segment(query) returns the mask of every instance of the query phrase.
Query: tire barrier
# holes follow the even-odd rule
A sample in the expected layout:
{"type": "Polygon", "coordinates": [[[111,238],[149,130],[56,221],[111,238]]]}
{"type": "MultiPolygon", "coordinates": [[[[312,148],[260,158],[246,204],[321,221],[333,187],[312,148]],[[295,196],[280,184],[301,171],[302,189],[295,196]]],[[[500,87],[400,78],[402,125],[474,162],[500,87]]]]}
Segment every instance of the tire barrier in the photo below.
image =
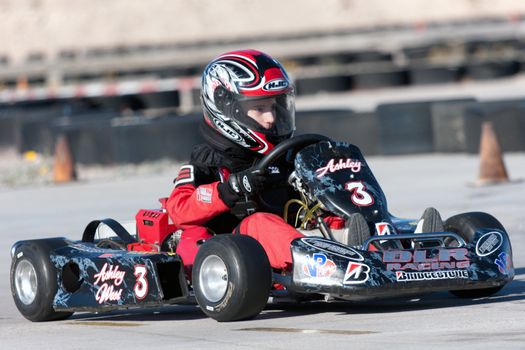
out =
{"type": "Polygon", "coordinates": [[[139,95],[129,95],[135,97],[135,99],[131,99],[128,101],[130,104],[129,108],[132,110],[140,110],[145,108],[149,108],[153,109],[158,108],[163,108],[176,107],[180,105],[179,91],[167,91],[163,92],[148,93],[139,95]]]}
{"type": "Polygon", "coordinates": [[[57,137],[62,134],[66,135],[73,155],[75,162],[83,164],[97,164],[108,165],[114,163],[114,158],[112,153],[111,122],[111,118],[85,119],[70,120],[65,118],[57,120],[52,126],[54,133],[57,137]]]}
{"type": "Polygon", "coordinates": [[[337,75],[335,76],[327,76],[313,77],[297,79],[296,83],[295,83],[298,95],[307,95],[314,94],[322,92],[338,92],[350,90],[351,86],[351,82],[350,78],[346,76],[337,75]]]}
{"type": "Polygon", "coordinates": [[[389,87],[403,86],[408,84],[408,75],[406,70],[400,69],[393,69],[377,72],[368,72],[356,73],[351,76],[352,85],[353,89],[369,89],[389,87]]]}
{"type": "Polygon", "coordinates": [[[448,66],[419,65],[418,65],[410,68],[408,72],[408,78],[411,85],[424,85],[435,84],[452,83],[458,81],[460,77],[462,70],[460,67],[448,66]]]}
{"type": "Polygon", "coordinates": [[[439,104],[435,104],[431,106],[432,124],[434,151],[442,153],[461,152],[466,152],[465,125],[464,111],[467,106],[478,104],[475,102],[455,102],[457,103],[439,104]]]}
{"type": "Polygon", "coordinates": [[[466,78],[473,80],[490,80],[510,76],[516,74],[520,69],[520,63],[514,60],[502,60],[500,61],[487,61],[475,62],[475,61],[467,63],[465,67],[465,74],[466,78]]]}
{"type": "Polygon", "coordinates": [[[296,135],[302,134],[313,133],[324,135],[336,140],[352,143],[359,146],[363,153],[369,155],[378,154],[377,146],[378,134],[377,135],[378,128],[376,115],[373,113],[355,113],[349,110],[334,110],[319,110],[297,111],[296,116],[296,135]]]}
{"type": "Polygon", "coordinates": [[[165,159],[181,160],[187,160],[194,146],[199,143],[203,142],[198,127],[201,117],[196,115],[191,116],[169,116],[163,117],[153,120],[140,121],[134,124],[114,126],[111,128],[113,158],[115,163],[138,163],[146,161],[165,159]]]}
{"type": "MultiPolygon", "coordinates": [[[[346,109],[301,110],[296,113],[296,135],[308,133],[319,133],[334,139],[358,145],[366,155],[390,155],[437,152],[457,152],[478,153],[482,123],[488,121],[493,123],[495,132],[500,140],[502,151],[525,151],[525,100],[513,100],[489,102],[478,102],[470,98],[458,99],[385,104],[379,105],[375,112],[359,113],[346,109]]],[[[83,164],[112,164],[137,163],[162,159],[187,160],[193,146],[203,141],[199,131],[200,113],[182,116],[173,114],[154,118],[137,115],[126,117],[110,113],[87,114],[70,117],[57,117],[54,110],[46,115],[32,115],[19,113],[5,114],[0,118],[2,139],[0,145],[8,145],[14,142],[18,151],[34,150],[51,156],[58,135],[66,134],[75,162],[83,164]]]]}
{"type": "Polygon", "coordinates": [[[369,51],[363,51],[350,53],[342,56],[348,62],[359,63],[380,62],[384,62],[393,63],[393,54],[389,52],[375,51],[371,50],[369,51]]]}
{"type": "Polygon", "coordinates": [[[143,116],[112,118],[82,122],[77,121],[55,125],[55,134],[67,134],[74,158],[78,163],[87,164],[115,164],[138,163],[163,159],[186,160],[195,144],[203,142],[197,127],[201,117],[196,115],[184,116],[170,115],[153,119],[149,119],[143,116]]]}
{"type": "Polygon", "coordinates": [[[376,111],[378,120],[379,132],[378,149],[379,153],[387,155],[394,154],[428,153],[434,151],[434,140],[432,120],[432,106],[437,103],[444,104],[474,101],[469,99],[463,99],[461,100],[442,100],[402,103],[382,104],[378,106],[376,111]]]}
{"type": "Polygon", "coordinates": [[[52,129],[50,126],[54,119],[60,117],[62,114],[61,108],[51,107],[43,109],[41,112],[35,113],[29,113],[23,109],[14,111],[12,117],[14,121],[14,131],[13,129],[14,135],[15,146],[18,152],[22,153],[31,150],[46,154],[52,154],[54,149],[54,137],[52,129]]]}
{"type": "Polygon", "coordinates": [[[13,118],[9,115],[3,113],[3,111],[0,111],[0,149],[4,149],[15,148],[17,143],[17,122],[15,118],[13,118]]]}
{"type": "Polygon", "coordinates": [[[486,102],[467,106],[464,116],[465,120],[465,129],[466,151],[470,153],[477,153],[479,149],[481,130],[481,126],[483,122],[488,121],[492,122],[494,126],[494,130],[500,141],[503,152],[521,151],[525,150],[525,110],[525,100],[509,100],[504,101],[486,102]]]}
{"type": "Polygon", "coordinates": [[[514,151],[525,151],[525,104],[525,100],[504,100],[506,101],[457,103],[446,105],[436,105],[432,107],[432,111],[434,139],[434,152],[457,152],[478,153],[479,149],[482,123],[488,121],[493,123],[495,132],[499,139],[503,152],[514,151]]]}

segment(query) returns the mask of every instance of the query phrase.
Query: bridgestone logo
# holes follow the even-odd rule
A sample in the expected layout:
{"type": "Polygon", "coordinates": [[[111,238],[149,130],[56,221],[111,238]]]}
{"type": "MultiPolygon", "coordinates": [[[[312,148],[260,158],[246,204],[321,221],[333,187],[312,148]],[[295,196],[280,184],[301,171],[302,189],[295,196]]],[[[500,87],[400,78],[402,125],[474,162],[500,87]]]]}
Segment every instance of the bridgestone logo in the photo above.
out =
{"type": "Polygon", "coordinates": [[[451,270],[449,271],[442,271],[420,272],[412,272],[396,271],[396,275],[397,281],[408,281],[406,282],[414,281],[431,280],[454,279],[469,279],[468,270],[451,270]]]}

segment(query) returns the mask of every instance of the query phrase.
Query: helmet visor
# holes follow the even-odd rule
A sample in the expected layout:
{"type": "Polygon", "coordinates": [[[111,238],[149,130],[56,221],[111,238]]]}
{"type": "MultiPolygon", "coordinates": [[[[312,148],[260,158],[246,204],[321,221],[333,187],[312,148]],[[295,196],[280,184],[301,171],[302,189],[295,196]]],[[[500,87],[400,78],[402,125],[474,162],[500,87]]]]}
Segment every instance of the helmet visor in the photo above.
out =
{"type": "Polygon", "coordinates": [[[295,130],[295,104],[293,91],[273,96],[244,98],[235,103],[234,119],[240,124],[254,130],[270,136],[288,136],[295,130]]]}

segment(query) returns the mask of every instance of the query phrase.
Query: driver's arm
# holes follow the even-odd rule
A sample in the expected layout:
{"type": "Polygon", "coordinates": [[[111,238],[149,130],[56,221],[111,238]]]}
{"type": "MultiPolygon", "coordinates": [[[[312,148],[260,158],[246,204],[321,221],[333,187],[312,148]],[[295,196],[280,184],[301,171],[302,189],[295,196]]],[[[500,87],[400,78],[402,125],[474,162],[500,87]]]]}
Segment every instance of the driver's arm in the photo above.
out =
{"type": "Polygon", "coordinates": [[[167,200],[166,207],[169,215],[177,227],[182,228],[195,225],[202,226],[214,217],[229,210],[229,208],[220,197],[218,187],[220,183],[219,181],[210,182],[210,175],[204,173],[192,165],[184,165],[180,170],[175,182],[175,187],[167,200]]]}

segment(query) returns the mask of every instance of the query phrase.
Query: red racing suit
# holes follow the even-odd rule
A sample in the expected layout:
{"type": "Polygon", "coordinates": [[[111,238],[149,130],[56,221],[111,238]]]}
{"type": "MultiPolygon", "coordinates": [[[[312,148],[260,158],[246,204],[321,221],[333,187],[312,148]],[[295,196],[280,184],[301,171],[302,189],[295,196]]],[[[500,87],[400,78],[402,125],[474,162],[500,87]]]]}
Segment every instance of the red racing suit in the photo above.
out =
{"type": "MultiPolygon", "coordinates": [[[[195,242],[208,238],[215,234],[234,232],[247,235],[254,238],[261,244],[267,255],[271,266],[275,269],[290,269],[292,262],[290,244],[292,240],[303,235],[277,215],[269,212],[257,212],[240,220],[229,212],[234,203],[223,195],[220,186],[227,186],[227,178],[231,172],[245,169],[249,167],[244,162],[240,168],[236,161],[219,154],[214,149],[207,145],[202,145],[194,150],[190,163],[181,167],[177,177],[174,182],[175,186],[166,203],[166,208],[174,224],[179,228],[184,230],[177,248],[177,252],[182,258],[186,266],[193,264],[194,256],[198,248],[195,242]]],[[[278,182],[285,176],[278,167],[271,167],[268,182],[272,184],[272,178],[278,178],[273,183],[278,182]]]]}

